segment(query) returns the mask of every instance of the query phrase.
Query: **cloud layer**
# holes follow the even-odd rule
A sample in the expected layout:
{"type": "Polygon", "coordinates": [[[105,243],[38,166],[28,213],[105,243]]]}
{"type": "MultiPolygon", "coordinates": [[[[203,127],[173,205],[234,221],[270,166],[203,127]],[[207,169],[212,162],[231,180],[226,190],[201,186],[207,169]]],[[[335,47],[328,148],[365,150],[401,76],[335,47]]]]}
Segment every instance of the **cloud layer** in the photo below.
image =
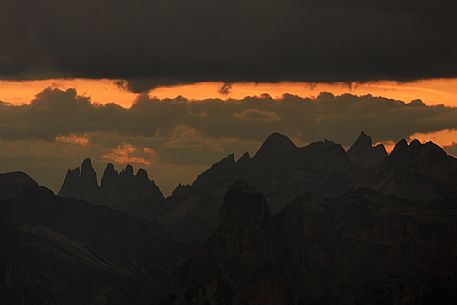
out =
{"type": "MultiPolygon", "coordinates": [[[[326,138],[334,140],[348,147],[362,130],[373,136],[376,141],[385,142],[397,141],[415,134],[424,134],[445,130],[457,130],[457,108],[442,106],[427,106],[418,99],[409,103],[369,95],[360,97],[348,94],[337,96],[325,92],[313,99],[287,95],[280,99],[274,99],[267,95],[225,101],[216,99],[196,101],[190,101],[183,98],[160,100],[141,95],[131,108],[123,108],[115,104],[100,105],[91,103],[89,98],[80,96],[73,90],[46,89],[27,105],[15,106],[0,102],[0,171],[23,169],[45,178],[44,183],[57,189],[67,166],[76,166],[86,155],[94,158],[95,164],[100,166],[109,161],[122,165],[132,163],[153,170],[151,175],[168,193],[178,182],[189,183],[202,170],[225,155],[234,152],[240,156],[245,150],[254,153],[261,142],[271,133],[280,132],[289,136],[299,145],[326,138]]],[[[455,147],[448,147],[449,151],[455,151],[455,147]]]]}
{"type": "Polygon", "coordinates": [[[194,147],[196,138],[226,139],[230,138],[257,141],[277,131],[299,138],[306,142],[324,138],[331,138],[349,145],[356,134],[362,129],[371,134],[380,141],[396,140],[417,133],[424,133],[457,128],[457,108],[442,105],[428,106],[417,100],[408,103],[369,95],[359,97],[349,94],[338,96],[328,93],[322,93],[315,99],[286,95],[279,99],[274,99],[267,95],[245,98],[241,100],[226,100],[213,99],[198,101],[192,101],[182,98],[160,100],[141,95],[130,108],[123,108],[115,104],[100,105],[91,103],[89,98],[80,96],[73,90],[46,89],[41,93],[28,105],[15,106],[4,103],[0,105],[0,138],[5,140],[24,139],[39,139],[52,141],[56,138],[62,142],[80,142],[85,145],[90,141],[85,134],[100,132],[113,132],[125,137],[143,137],[160,139],[169,146],[186,145],[194,147]]]}
{"type": "Polygon", "coordinates": [[[453,0],[418,1],[396,0],[348,0],[311,0],[307,1],[287,0],[202,0],[192,1],[176,0],[158,1],[136,0],[129,1],[107,0],[44,0],[40,1],[18,0],[0,0],[1,13],[0,42],[0,78],[29,79],[56,77],[77,77],[122,79],[129,81],[125,85],[134,91],[143,91],[155,86],[204,81],[238,82],[243,81],[265,82],[288,81],[339,81],[346,82],[376,80],[411,80],[427,78],[457,76],[457,41],[454,36],[457,29],[455,14],[457,3],[453,0]]]}

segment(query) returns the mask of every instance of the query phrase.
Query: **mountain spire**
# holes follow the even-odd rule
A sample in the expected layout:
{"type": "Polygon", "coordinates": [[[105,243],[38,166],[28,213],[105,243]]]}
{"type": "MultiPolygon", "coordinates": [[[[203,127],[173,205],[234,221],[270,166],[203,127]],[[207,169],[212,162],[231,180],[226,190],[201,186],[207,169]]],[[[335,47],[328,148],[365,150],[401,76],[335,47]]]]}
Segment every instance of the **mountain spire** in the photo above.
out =
{"type": "Polygon", "coordinates": [[[374,147],[373,146],[373,141],[371,137],[362,131],[357,139],[348,151],[348,156],[354,168],[361,170],[372,168],[380,164],[387,159],[388,155],[384,145],[380,144],[374,147]]]}
{"type": "Polygon", "coordinates": [[[92,165],[92,160],[88,158],[83,161],[81,167],[68,171],[61,189],[59,193],[60,196],[84,200],[93,203],[103,205],[120,210],[132,215],[142,218],[153,219],[155,210],[158,203],[164,199],[163,194],[154,182],[149,179],[147,172],[143,169],[139,169],[135,176],[132,164],[127,165],[124,170],[120,173],[116,171],[112,163],[107,164],[102,177],[100,187],[97,183],[97,175],[92,165]]]}

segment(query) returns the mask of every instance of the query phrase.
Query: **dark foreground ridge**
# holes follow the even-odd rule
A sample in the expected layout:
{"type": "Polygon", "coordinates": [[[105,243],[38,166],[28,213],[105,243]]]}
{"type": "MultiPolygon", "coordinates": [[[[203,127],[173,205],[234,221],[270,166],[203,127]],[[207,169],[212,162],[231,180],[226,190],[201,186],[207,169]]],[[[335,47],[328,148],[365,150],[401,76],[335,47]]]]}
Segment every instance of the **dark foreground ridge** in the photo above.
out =
{"type": "Polygon", "coordinates": [[[280,212],[271,216],[266,205],[265,197],[243,182],[236,182],[228,191],[221,209],[218,228],[205,243],[200,253],[177,269],[176,276],[177,304],[201,305],[210,304],[266,304],[270,305],[313,304],[453,304],[457,301],[457,264],[453,248],[457,243],[456,231],[457,209],[456,201],[443,200],[418,206],[407,201],[384,195],[372,190],[360,189],[334,199],[327,199],[311,193],[304,194],[280,212]]]}
{"type": "Polygon", "coordinates": [[[246,153],[238,160],[231,154],[200,175],[192,185],[179,187],[166,200],[144,170],[135,173],[130,165],[119,173],[110,164],[106,168],[99,186],[89,158],[79,168],[69,171],[58,197],[22,172],[0,174],[0,304],[69,305],[151,304],[168,305],[305,305],[346,305],[361,304],[384,305],[432,305],[457,304],[457,161],[433,143],[400,141],[389,155],[382,146],[373,146],[372,138],[362,133],[348,152],[336,143],[326,140],[300,148],[282,134],[272,134],[253,157],[246,153]]]}
{"type": "Polygon", "coordinates": [[[19,194],[0,201],[0,304],[81,304],[157,304],[163,297],[172,293],[170,273],[185,258],[185,254],[168,238],[162,232],[157,224],[149,224],[115,210],[72,199],[57,197],[50,191],[33,183],[24,188],[19,194]]]}

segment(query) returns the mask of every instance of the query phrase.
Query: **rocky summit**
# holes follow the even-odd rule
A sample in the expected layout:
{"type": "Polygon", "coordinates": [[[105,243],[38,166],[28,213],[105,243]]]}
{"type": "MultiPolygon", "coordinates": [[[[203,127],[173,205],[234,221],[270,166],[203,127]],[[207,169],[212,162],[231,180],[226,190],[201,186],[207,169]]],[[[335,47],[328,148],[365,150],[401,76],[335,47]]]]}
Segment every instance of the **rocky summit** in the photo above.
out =
{"type": "Polygon", "coordinates": [[[236,180],[244,180],[258,189],[267,199],[269,209],[273,212],[279,211],[304,192],[313,192],[322,196],[333,198],[340,196],[353,189],[361,187],[373,189],[388,195],[392,195],[411,200],[426,200],[457,196],[457,160],[447,154],[438,146],[430,142],[423,144],[418,141],[401,140],[389,155],[382,144],[374,145],[371,137],[362,132],[351,147],[346,151],[341,145],[329,140],[315,142],[303,147],[298,147],[286,136],[276,133],[268,137],[254,156],[250,157],[247,153],[237,160],[233,154],[216,163],[198,177],[192,185],[173,193],[159,208],[159,219],[168,233],[177,240],[186,241],[202,241],[217,227],[218,211],[222,205],[225,191],[236,180]]]}
{"type": "Polygon", "coordinates": [[[129,165],[119,172],[112,163],[107,165],[99,184],[90,159],[86,159],[80,168],[69,170],[58,197],[22,172],[0,174],[0,304],[82,304],[234,305],[346,305],[361,304],[384,305],[440,305],[457,303],[457,161],[432,142],[400,140],[389,155],[382,145],[374,145],[371,137],[362,132],[349,149],[329,140],[318,141],[299,148],[284,135],[276,133],[269,136],[252,157],[248,152],[237,159],[232,153],[199,175],[191,185],[180,185],[166,199],[144,169],[136,171],[129,165]]]}
{"type": "Polygon", "coordinates": [[[380,144],[373,147],[373,142],[371,137],[362,132],[358,138],[348,151],[348,155],[354,167],[361,170],[368,169],[378,166],[388,158],[388,155],[384,145],[380,144]]]}
{"type": "Polygon", "coordinates": [[[126,212],[131,215],[147,220],[152,220],[155,216],[158,205],[164,198],[159,188],[148,176],[146,170],[140,168],[135,175],[132,165],[127,165],[125,169],[120,172],[115,171],[113,164],[107,164],[99,186],[97,180],[97,175],[92,166],[90,159],[85,159],[80,167],[68,171],[58,196],[84,200],[93,203],[99,204],[126,212]]]}
{"type": "Polygon", "coordinates": [[[11,184],[28,184],[14,195],[0,200],[0,304],[32,304],[36,305],[61,304],[83,305],[88,304],[159,304],[168,295],[173,294],[171,282],[171,272],[186,257],[185,253],[162,232],[157,223],[150,224],[115,210],[83,201],[55,196],[50,190],[40,186],[26,175],[14,173],[0,176],[0,190],[2,194],[11,193],[11,184]]]}

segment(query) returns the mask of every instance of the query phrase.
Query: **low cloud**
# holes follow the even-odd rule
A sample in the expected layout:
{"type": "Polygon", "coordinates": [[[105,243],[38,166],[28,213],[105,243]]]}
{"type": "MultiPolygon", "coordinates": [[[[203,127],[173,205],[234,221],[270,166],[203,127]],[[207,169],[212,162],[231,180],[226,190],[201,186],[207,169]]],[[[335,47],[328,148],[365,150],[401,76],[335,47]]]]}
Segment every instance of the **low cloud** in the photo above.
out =
{"type": "Polygon", "coordinates": [[[193,128],[184,125],[180,125],[175,128],[170,136],[163,140],[166,147],[171,148],[180,148],[198,150],[202,151],[207,150],[218,152],[224,151],[223,149],[217,142],[202,135],[200,132],[193,128]]]}
{"type": "MultiPolygon", "coordinates": [[[[131,108],[123,108],[114,104],[100,105],[91,103],[90,98],[79,96],[75,90],[46,89],[29,104],[16,106],[0,102],[0,171],[23,170],[31,173],[40,182],[57,190],[67,167],[77,167],[84,157],[92,157],[101,172],[106,161],[124,165],[129,162],[146,168],[167,194],[179,183],[190,183],[198,173],[229,153],[234,153],[239,156],[246,151],[254,154],[261,143],[270,133],[279,132],[286,134],[299,145],[326,138],[334,140],[346,146],[351,145],[357,135],[363,130],[374,138],[375,142],[394,143],[400,139],[418,136],[423,140],[441,137],[440,130],[457,130],[457,108],[442,105],[428,106],[419,101],[407,102],[372,96],[356,96],[348,94],[337,96],[325,92],[314,98],[303,98],[287,94],[277,100],[267,95],[227,101],[216,99],[191,101],[181,97],[161,100],[142,95],[131,108]]],[[[446,150],[450,153],[457,155],[457,149],[448,140],[446,150]]],[[[446,133],[449,139],[453,139],[453,133],[446,133]]]]}
{"type": "Polygon", "coordinates": [[[130,144],[122,144],[111,150],[112,151],[103,155],[102,158],[107,161],[122,165],[130,164],[139,165],[150,165],[154,163],[157,157],[157,153],[154,149],[149,147],[145,147],[141,149],[134,146],[130,144]]]}
{"type": "MultiPolygon", "coordinates": [[[[401,138],[406,138],[416,133],[427,133],[450,129],[457,129],[457,108],[442,105],[428,106],[418,101],[406,102],[368,95],[364,96],[356,96],[349,94],[335,96],[329,93],[323,93],[315,98],[303,98],[291,95],[285,95],[279,99],[274,99],[267,95],[224,101],[217,99],[190,101],[182,97],[161,100],[141,95],[131,108],[123,108],[115,104],[99,105],[91,103],[90,98],[79,96],[75,90],[47,89],[41,93],[28,105],[14,106],[7,104],[0,104],[0,139],[10,140],[25,139],[62,140],[77,142],[78,136],[96,132],[115,133],[120,137],[166,138],[176,136],[176,131],[184,126],[202,138],[215,139],[234,139],[250,141],[260,141],[271,133],[278,131],[307,142],[325,138],[331,138],[344,144],[350,144],[356,134],[363,130],[371,134],[378,141],[395,141],[401,138]]],[[[190,138],[189,130],[184,136],[190,138]]]]}
{"type": "Polygon", "coordinates": [[[242,120],[250,121],[267,122],[280,122],[282,119],[276,113],[258,109],[246,109],[241,112],[232,114],[234,117],[239,119],[242,120]]]}
{"type": "Polygon", "coordinates": [[[85,146],[89,144],[89,139],[87,135],[83,135],[69,134],[71,135],[62,136],[64,135],[58,136],[55,139],[56,142],[68,143],[85,146]]]}

